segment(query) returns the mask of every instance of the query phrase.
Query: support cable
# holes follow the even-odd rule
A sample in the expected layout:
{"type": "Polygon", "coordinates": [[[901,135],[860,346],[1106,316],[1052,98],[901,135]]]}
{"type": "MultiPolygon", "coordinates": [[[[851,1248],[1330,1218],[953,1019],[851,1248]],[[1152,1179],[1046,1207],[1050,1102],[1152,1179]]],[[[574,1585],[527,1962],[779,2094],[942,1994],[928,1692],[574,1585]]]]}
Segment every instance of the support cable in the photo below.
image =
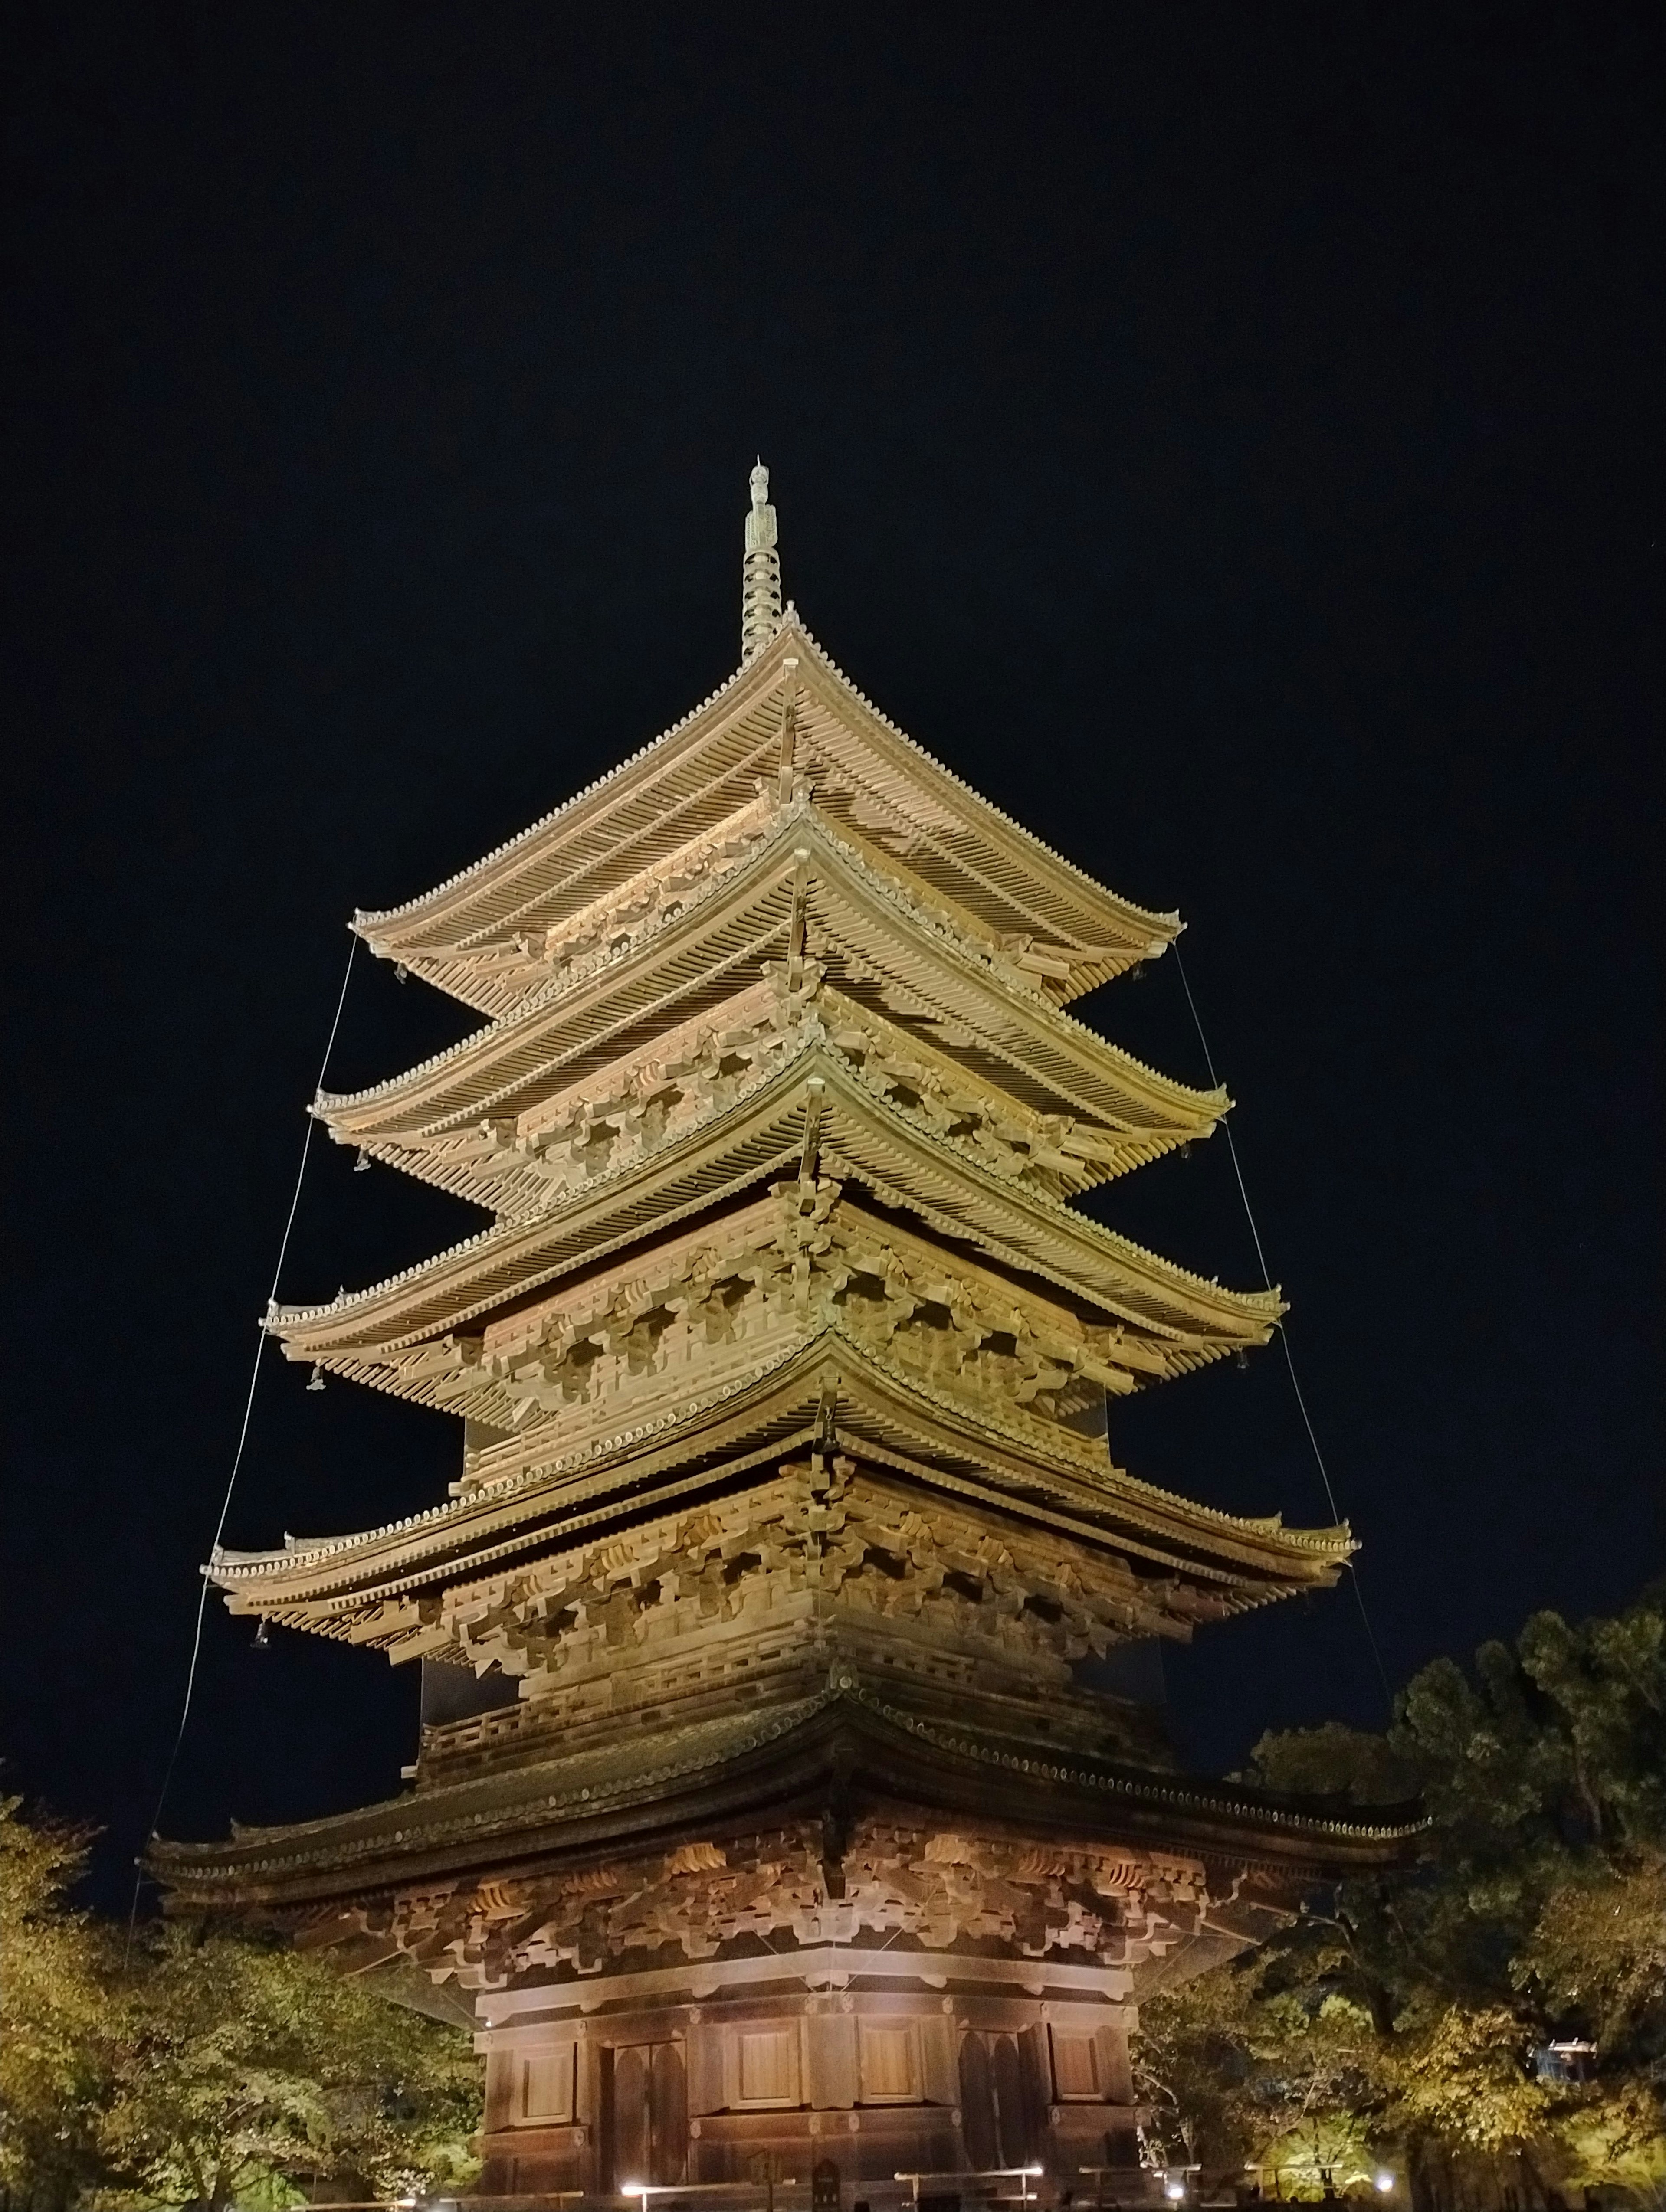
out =
{"type": "MultiPolygon", "coordinates": [[[[268,1313],[274,1304],[298,1209],[317,1116],[311,1109],[321,1092],[341,1020],[358,940],[356,933],[352,936],[331,1025],[307,1115],[295,1181],[280,1243],[267,1302],[268,1313]]],[[[149,1827],[149,1839],[155,1839],[180,1753],[192,1704],[201,1650],[210,1584],[206,1571],[201,1577],[192,1647],[179,1723],[149,1827]]],[[[258,1336],[237,1442],[216,1527],[211,1553],[219,1551],[249,1433],[253,1404],[268,1332],[264,1323],[258,1336]]],[[[124,1955],[124,1968],[133,1942],[143,1873],[143,1859],[136,1860],[136,1876],[124,1955]]]]}
{"type": "MultiPolygon", "coordinates": [[[[1274,1323],[1284,1355],[1292,1391],[1335,1522],[1340,1524],[1343,1518],[1300,1382],[1283,1318],[1274,1323]]],[[[1274,1286],[1228,1115],[1221,1121],[1239,1193],[1266,1287],[1271,1291],[1274,1286]]],[[[1346,1563],[1361,1622],[1390,1715],[1393,1710],[1393,1692],[1368,1612],[1357,1569],[1351,1557],[1346,1563]]],[[[1171,947],[1212,1085],[1219,1089],[1220,1085],[1177,941],[1171,947]]]]}

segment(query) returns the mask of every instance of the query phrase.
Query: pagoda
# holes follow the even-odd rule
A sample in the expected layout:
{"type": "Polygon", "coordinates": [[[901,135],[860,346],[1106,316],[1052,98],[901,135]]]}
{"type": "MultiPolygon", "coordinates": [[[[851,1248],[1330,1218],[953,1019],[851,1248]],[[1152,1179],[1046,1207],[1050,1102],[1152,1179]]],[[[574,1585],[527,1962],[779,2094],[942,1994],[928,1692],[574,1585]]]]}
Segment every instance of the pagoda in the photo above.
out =
{"type": "Polygon", "coordinates": [[[1129,2203],[1145,2188],[1128,2036],[1141,1993],[1227,1957],[1283,1922],[1313,1881],[1396,1854],[1409,1831],[1177,1774],[1144,1661],[1164,1640],[1337,1579],[1351,1537],[1206,1509],[1114,1463],[1106,1413],[1126,1395],[1266,1342],[1282,1309],[1274,1291],[1224,1289],[1095,1223],[1072,1203],[1082,1192],[1210,1135],[1230,1102],[1157,1073],[1072,1018],[1071,1000],[1165,953],[1182,925],[1109,892],[969,788],[873,708],[781,601],[775,518],[760,466],[745,526],[740,666],[697,710],[522,835],[411,903],[354,921],[372,951],[475,1009],[484,1026],[405,1074],[313,1106],[336,1140],[482,1207],[479,1233],[374,1287],[266,1316],[288,1358],[461,1419],[461,1468],[447,1497],[386,1528],[212,1559],[233,1613],[423,1663],[424,1722],[404,1795],[342,1816],[152,1850],[175,1908],[264,1916],[351,1971],[380,1973],[470,2020],[488,2062],[483,2193],[520,2198],[830,2175],[850,2194],[975,2189],[972,2177],[1031,2168],[1055,2196],[1092,2172],[1129,2203]]]}

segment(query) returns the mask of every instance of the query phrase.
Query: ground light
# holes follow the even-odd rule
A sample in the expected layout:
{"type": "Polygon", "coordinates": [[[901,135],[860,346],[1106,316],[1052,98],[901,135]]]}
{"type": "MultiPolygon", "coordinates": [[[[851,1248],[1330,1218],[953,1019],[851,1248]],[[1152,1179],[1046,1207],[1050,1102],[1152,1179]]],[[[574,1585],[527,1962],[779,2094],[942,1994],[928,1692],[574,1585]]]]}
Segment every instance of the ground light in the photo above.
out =
{"type": "Polygon", "coordinates": [[[1380,2193],[1386,2194],[1393,2190],[1395,2184],[1395,2176],[1384,2168],[1377,2172],[1373,2178],[1375,2189],[1380,2193]]]}

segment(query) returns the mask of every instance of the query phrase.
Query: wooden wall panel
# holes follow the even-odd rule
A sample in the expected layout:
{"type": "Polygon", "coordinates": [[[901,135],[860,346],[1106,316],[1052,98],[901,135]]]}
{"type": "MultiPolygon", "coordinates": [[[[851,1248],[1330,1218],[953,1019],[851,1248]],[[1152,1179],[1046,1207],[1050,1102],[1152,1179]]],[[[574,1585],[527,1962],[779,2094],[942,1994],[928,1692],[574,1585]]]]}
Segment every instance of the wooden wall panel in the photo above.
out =
{"type": "Polygon", "coordinates": [[[952,2106],[960,2102],[957,2063],[957,2035],[952,2017],[939,2012],[919,2021],[921,2064],[921,2094],[928,2103],[952,2106]]]}
{"type": "Polygon", "coordinates": [[[519,2056],[520,2075],[518,2119],[529,2122],[568,2123],[574,2119],[575,2109],[575,2045],[569,2041],[519,2056]]]}
{"type": "Polygon", "coordinates": [[[857,2021],[852,2015],[838,2013],[813,2014],[805,2021],[805,2038],[809,2074],[808,2102],[820,2110],[849,2110],[858,2102],[859,2078],[857,2021]]]}
{"type": "Polygon", "coordinates": [[[687,2093],[690,2112],[697,2116],[718,2112],[725,2104],[724,2070],[724,2030],[720,2025],[703,2020],[691,2022],[687,2039],[687,2093]]]}
{"type": "Polygon", "coordinates": [[[1100,2027],[1095,2037],[1098,2048],[1101,2081],[1105,2099],[1111,2103],[1127,2105],[1134,2102],[1134,2084],[1127,2030],[1121,2026],[1100,2027]]]}
{"type": "Polygon", "coordinates": [[[862,2104],[921,2102],[922,2090],[917,2025],[913,2020],[861,2021],[859,2035],[860,2090],[862,2104]]]}
{"type": "Polygon", "coordinates": [[[1101,2072],[1097,2040],[1092,2034],[1065,2031],[1055,2027],[1050,2036],[1054,2098],[1061,2102],[1076,2101],[1097,2102],[1101,2098],[1101,2072]]]}

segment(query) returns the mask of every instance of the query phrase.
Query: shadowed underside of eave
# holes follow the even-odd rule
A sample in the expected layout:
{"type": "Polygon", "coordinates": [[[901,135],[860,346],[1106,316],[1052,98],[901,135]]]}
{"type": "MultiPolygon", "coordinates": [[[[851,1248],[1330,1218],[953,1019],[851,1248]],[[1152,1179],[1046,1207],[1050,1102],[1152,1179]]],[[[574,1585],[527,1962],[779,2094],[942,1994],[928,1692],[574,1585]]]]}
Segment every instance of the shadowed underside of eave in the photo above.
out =
{"type": "MultiPolygon", "coordinates": [[[[657,1057],[640,1079],[631,1065],[556,1097],[560,1109],[542,1101],[508,1119],[501,1107],[485,1118],[459,1113],[412,1131],[331,1127],[334,1141],[354,1145],[363,1158],[410,1175],[505,1220],[526,1221],[552,1212],[569,1192],[620,1173],[623,1164],[645,1166],[672,1144],[698,1136],[793,1061],[805,1078],[815,1072],[809,1057],[818,1051],[928,1133],[943,1134],[1012,1180],[1067,1201],[1214,1133],[1212,1119],[1163,1121],[1154,1115],[1121,1128],[1075,1119],[1062,1128],[958,1067],[929,1065],[929,1048],[912,1039],[900,1041],[897,1059],[852,1052],[878,1026],[866,1012],[860,1037],[839,1024],[857,1012],[839,994],[826,993],[818,1020],[735,1040],[721,1025],[731,1008],[721,1007],[705,1028],[715,1041],[698,1047],[703,1064],[691,1070],[657,1057]],[[711,1079],[710,1063],[745,1051],[750,1062],[724,1081],[711,1079]],[[911,1087],[922,1068],[937,1087],[927,1101],[911,1087]]],[[[751,993],[729,1004],[749,1014],[751,993]]]]}
{"type": "MultiPolygon", "coordinates": [[[[1106,1121],[1201,1132],[1225,1109],[1225,1093],[1188,1086],[1149,1068],[1050,1003],[1010,965],[939,924],[870,866],[812,811],[793,811],[761,841],[747,861],[638,938],[623,937],[569,975],[548,983],[502,1018],[400,1075],[356,1094],[320,1096],[317,1109],[344,1142],[434,1130],[485,1116],[510,1116],[639,1049],[658,1032],[720,1009],[787,956],[798,912],[815,974],[884,1016],[886,999],[907,1030],[933,1030],[965,1040],[947,1051],[1024,1103],[1106,1121]]],[[[813,984],[804,1004],[813,1013],[813,984]]]]}

